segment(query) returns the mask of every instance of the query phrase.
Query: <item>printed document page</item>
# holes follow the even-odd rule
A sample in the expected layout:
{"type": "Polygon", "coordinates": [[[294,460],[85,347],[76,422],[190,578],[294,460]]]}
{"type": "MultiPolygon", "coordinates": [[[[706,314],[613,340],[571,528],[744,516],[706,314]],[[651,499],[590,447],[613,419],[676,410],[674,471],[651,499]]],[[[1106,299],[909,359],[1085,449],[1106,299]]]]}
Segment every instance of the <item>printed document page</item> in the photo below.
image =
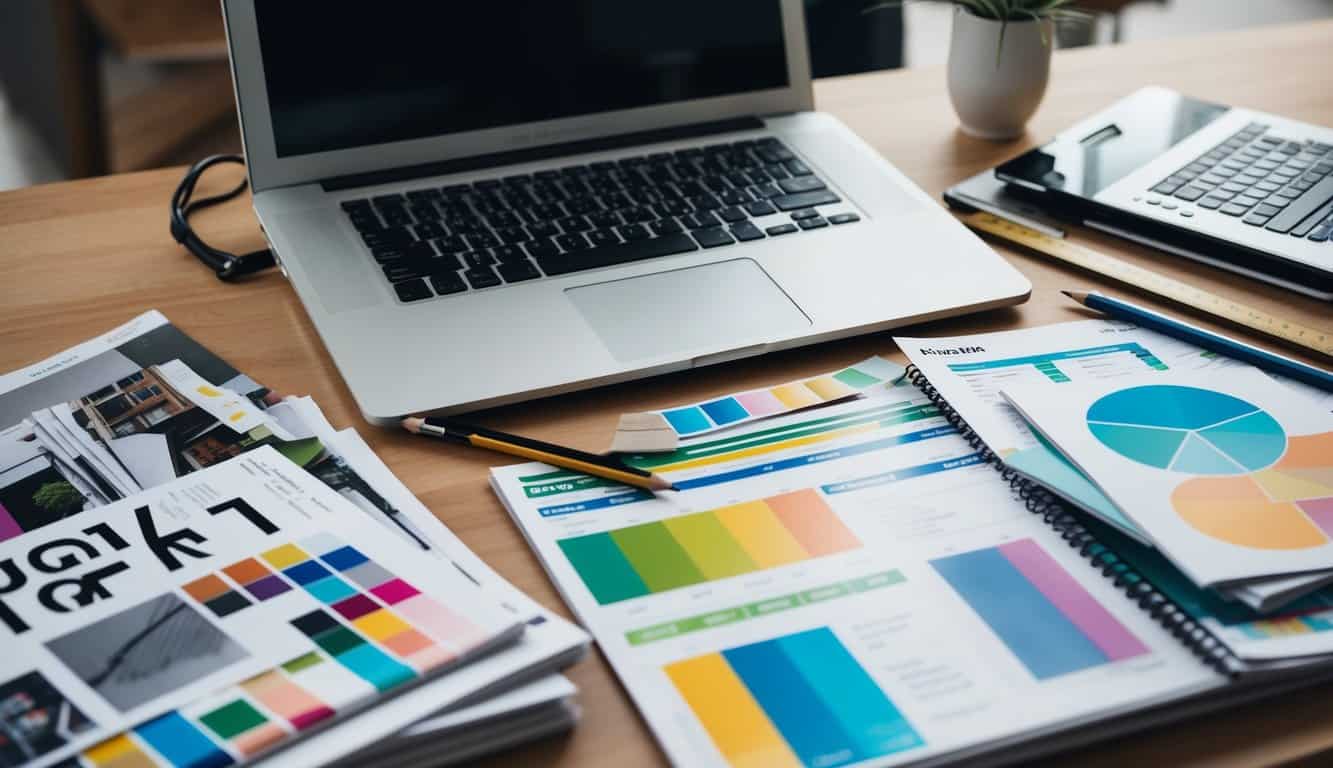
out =
{"type": "Polygon", "coordinates": [[[1226,376],[1182,372],[1101,382],[1071,389],[1016,384],[1004,388],[1003,395],[1149,535],[1163,552],[1199,586],[1330,569],[1333,559],[1333,416],[1293,393],[1255,368],[1229,370],[1226,376]]]}
{"type": "Polygon", "coordinates": [[[983,749],[989,744],[1181,697],[1224,683],[1016,499],[993,466],[983,462],[918,389],[902,385],[871,389],[866,397],[689,439],[674,453],[628,457],[631,463],[663,475],[683,490],[655,495],[536,463],[492,469],[493,484],[569,604],[595,637],[671,758],[685,765],[895,765],[983,749]]]}

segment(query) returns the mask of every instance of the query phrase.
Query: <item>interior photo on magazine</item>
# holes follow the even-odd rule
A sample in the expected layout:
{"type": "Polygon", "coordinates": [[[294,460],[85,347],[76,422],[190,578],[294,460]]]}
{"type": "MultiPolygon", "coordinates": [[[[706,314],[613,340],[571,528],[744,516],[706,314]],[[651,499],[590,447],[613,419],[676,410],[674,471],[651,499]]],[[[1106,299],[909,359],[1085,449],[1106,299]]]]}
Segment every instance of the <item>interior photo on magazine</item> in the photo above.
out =
{"type": "Polygon", "coordinates": [[[364,510],[387,521],[423,549],[429,549],[427,538],[308,428],[289,403],[240,372],[169,323],[159,312],[149,312],[110,332],[29,367],[0,377],[0,542],[78,513],[121,499],[262,446],[270,446],[364,510]]]}

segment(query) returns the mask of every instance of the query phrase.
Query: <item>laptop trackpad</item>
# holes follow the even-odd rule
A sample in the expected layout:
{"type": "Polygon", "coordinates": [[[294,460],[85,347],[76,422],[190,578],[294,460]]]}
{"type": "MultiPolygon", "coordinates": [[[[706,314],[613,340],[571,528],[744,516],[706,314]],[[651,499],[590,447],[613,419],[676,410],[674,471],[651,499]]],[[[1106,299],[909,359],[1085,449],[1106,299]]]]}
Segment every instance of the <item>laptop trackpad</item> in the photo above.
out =
{"type": "Polygon", "coordinates": [[[727,350],[791,336],[809,327],[811,321],[759,265],[749,259],[738,259],[627,279],[566,289],[566,294],[619,362],[661,358],[666,355],[727,350]]]}

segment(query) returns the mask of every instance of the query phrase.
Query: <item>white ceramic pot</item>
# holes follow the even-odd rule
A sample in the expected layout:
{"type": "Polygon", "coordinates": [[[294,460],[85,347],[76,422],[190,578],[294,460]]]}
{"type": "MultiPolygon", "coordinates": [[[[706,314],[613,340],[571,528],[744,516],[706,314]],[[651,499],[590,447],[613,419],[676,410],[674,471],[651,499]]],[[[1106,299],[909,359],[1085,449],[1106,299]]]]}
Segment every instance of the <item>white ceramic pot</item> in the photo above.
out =
{"type": "Polygon", "coordinates": [[[977,16],[959,7],[954,16],[948,66],[948,84],[950,97],[964,132],[974,136],[995,140],[1013,139],[1022,135],[1026,124],[1041,102],[1048,82],[1051,50],[1049,42],[1053,40],[1053,24],[1049,19],[1041,20],[1010,21],[1005,28],[1002,46],[1000,39],[1002,23],[977,16]]]}

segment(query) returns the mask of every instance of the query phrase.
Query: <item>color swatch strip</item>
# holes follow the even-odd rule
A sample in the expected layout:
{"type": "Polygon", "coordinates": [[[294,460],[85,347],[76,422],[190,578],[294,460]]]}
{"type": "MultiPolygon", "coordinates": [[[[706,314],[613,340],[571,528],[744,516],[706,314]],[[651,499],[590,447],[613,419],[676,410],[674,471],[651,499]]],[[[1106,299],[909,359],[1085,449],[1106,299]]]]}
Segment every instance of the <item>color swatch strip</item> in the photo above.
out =
{"type": "Polygon", "coordinates": [[[903,368],[882,358],[873,357],[841,370],[777,386],[743,392],[692,405],[660,411],[681,438],[700,435],[760,418],[768,417],[853,396],[868,388],[894,381],[902,374],[903,368]]]}
{"type": "Polygon", "coordinates": [[[859,548],[861,543],[813,488],[773,497],[604,532],[559,540],[559,546],[599,604],[607,604],[859,548]]]}
{"type": "MultiPolygon", "coordinates": [[[[95,745],[82,753],[83,761],[97,768],[156,768],[164,764],[176,768],[219,768],[254,756],[289,736],[289,728],[275,720],[275,716],[286,720],[292,730],[302,730],[335,715],[334,709],[291,680],[278,669],[272,669],[250,678],[219,696],[223,703],[207,702],[172,711],[95,745]]],[[[344,684],[340,696],[345,699],[348,688],[344,684]]],[[[367,688],[363,696],[372,692],[367,688]]]]}
{"type": "Polygon", "coordinates": [[[1251,638],[1258,639],[1318,633],[1333,630],[1333,612],[1326,612],[1319,614],[1299,615],[1259,620],[1235,625],[1235,627],[1251,638]]]}
{"type": "Polygon", "coordinates": [[[1147,653],[1149,649],[1114,617],[1032,539],[1023,540],[930,561],[932,566],[1003,642],[1036,679],[1043,680],[1147,653]]]}
{"type": "Polygon", "coordinates": [[[885,756],[923,745],[923,739],[839,640],[825,627],[700,656],[667,665],[664,671],[724,758],[733,766],[802,766],[826,768],[885,756]]]}

